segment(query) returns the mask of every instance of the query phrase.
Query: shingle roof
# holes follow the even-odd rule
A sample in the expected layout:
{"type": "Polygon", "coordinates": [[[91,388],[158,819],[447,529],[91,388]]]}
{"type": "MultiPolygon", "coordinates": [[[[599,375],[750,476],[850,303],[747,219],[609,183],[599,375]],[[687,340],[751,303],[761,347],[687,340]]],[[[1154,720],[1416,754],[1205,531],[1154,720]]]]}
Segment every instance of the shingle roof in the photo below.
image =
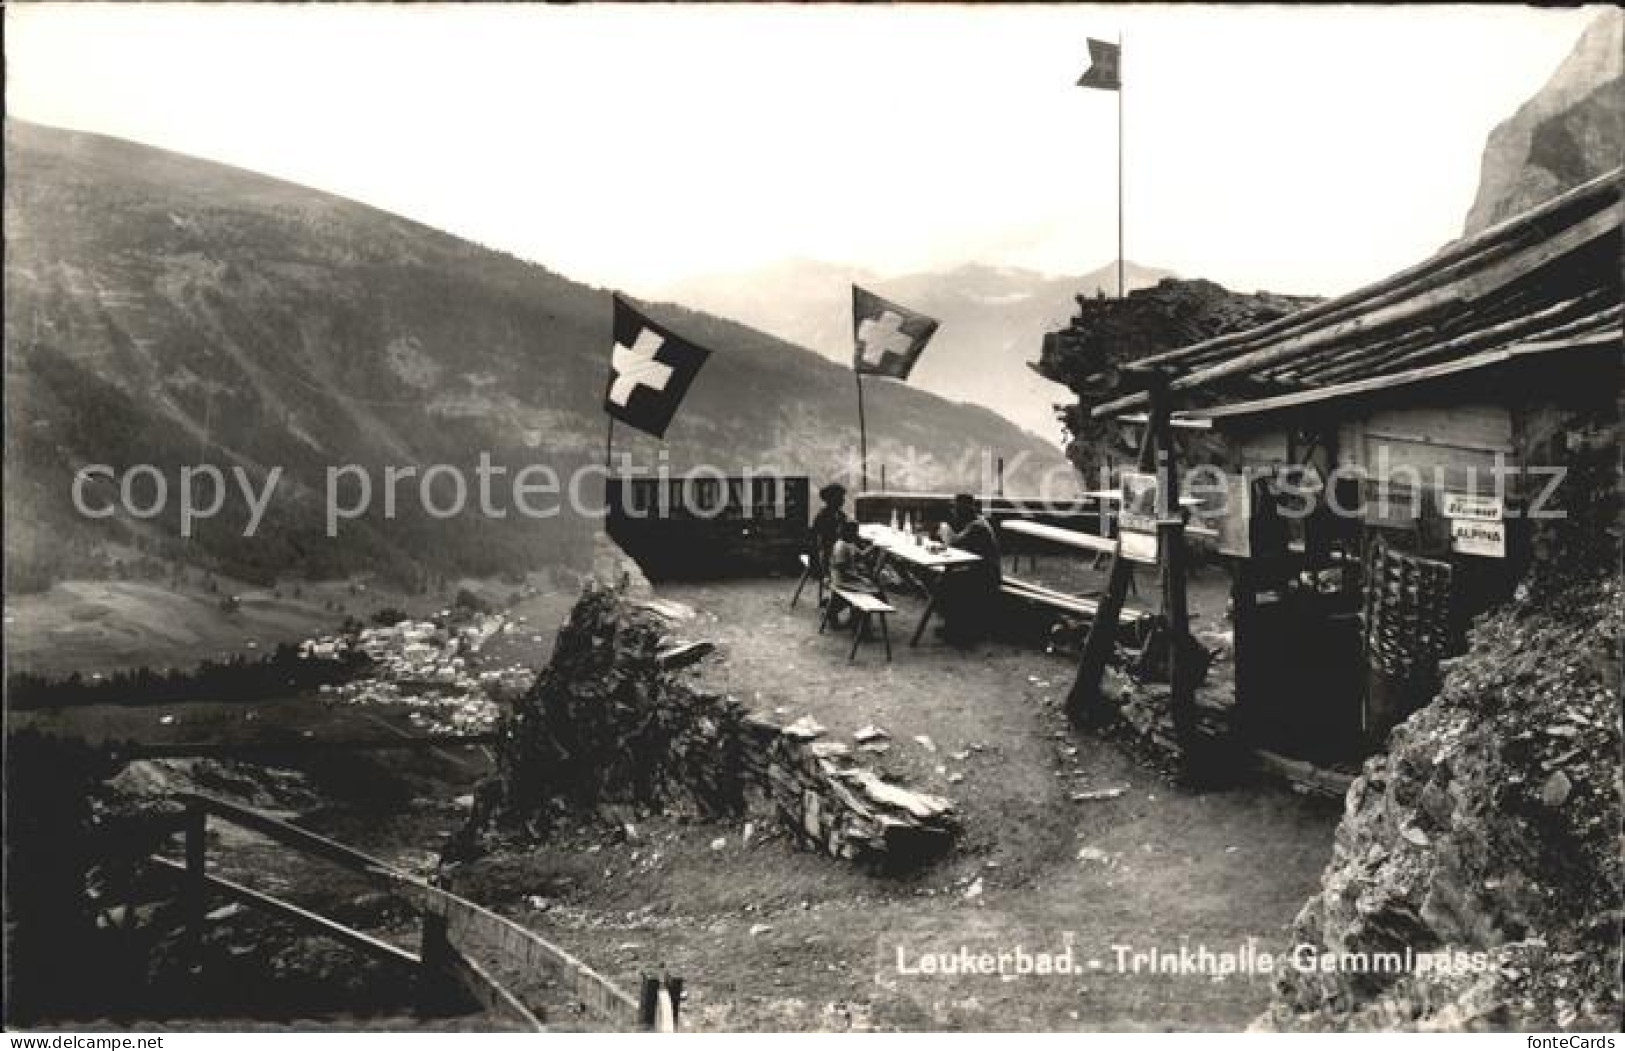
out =
{"type": "MultiPolygon", "coordinates": [[[[1136,364],[1158,366],[1171,373],[1171,391],[1206,391],[1222,402],[1283,405],[1423,378],[1444,366],[1453,371],[1496,363],[1526,352],[1586,348],[1621,339],[1621,285],[1622,169],[1616,169],[1525,213],[1444,248],[1428,260],[1374,284],[1258,327],[1144,358],[1136,364]]],[[[1133,393],[1094,406],[1093,415],[1108,416],[1145,403],[1144,393],[1133,393]]]]}

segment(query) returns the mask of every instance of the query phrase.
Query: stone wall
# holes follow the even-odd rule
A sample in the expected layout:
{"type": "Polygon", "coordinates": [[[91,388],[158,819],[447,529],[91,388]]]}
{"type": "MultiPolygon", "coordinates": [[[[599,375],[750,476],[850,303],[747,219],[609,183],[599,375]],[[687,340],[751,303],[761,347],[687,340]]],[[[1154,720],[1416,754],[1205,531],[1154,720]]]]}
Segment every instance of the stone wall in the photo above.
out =
{"type": "Polygon", "coordinates": [[[765,790],[781,822],[809,846],[839,858],[877,863],[890,868],[907,867],[946,853],[961,830],[953,802],[942,797],[913,791],[886,781],[855,760],[850,745],[827,738],[825,729],[806,717],[784,726],[768,718],[753,715],[748,721],[755,741],[749,751],[753,777],[765,790]]]}
{"type": "Polygon", "coordinates": [[[736,817],[764,805],[805,843],[832,856],[892,868],[919,863],[947,850],[960,830],[953,802],[890,783],[857,762],[847,745],[828,739],[825,730],[805,717],[786,726],[752,711],[732,697],[706,689],[702,677],[681,670],[708,656],[709,645],[681,636],[693,613],[676,604],[632,597],[618,588],[589,583],[560,632],[553,659],[501,727],[498,779],[482,792],[461,849],[488,823],[522,826],[544,835],[558,817],[626,805],[666,809],[676,806],[709,817],[736,817]]]}

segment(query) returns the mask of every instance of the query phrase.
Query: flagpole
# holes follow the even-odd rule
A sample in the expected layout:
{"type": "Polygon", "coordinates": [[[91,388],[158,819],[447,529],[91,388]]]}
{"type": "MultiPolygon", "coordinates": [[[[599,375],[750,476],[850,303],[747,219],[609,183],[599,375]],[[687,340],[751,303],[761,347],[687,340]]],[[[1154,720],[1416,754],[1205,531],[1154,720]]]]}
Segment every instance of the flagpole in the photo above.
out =
{"type": "MultiPolygon", "coordinates": [[[[608,423],[607,427],[604,460],[606,479],[611,472],[613,439],[615,419],[614,415],[606,412],[608,423]]],[[[613,341],[614,318],[622,298],[618,291],[612,291],[612,343],[613,341]]]]}
{"type": "Polygon", "coordinates": [[[866,427],[863,394],[862,372],[854,368],[854,373],[857,390],[857,400],[860,430],[860,491],[867,492],[867,454],[866,427]]]}
{"type": "Polygon", "coordinates": [[[1125,297],[1124,267],[1124,219],[1123,196],[1124,169],[1123,152],[1124,137],[1123,122],[1123,98],[1125,87],[1123,72],[1123,36],[1120,30],[1118,36],[1118,111],[1117,118],[1118,143],[1117,198],[1118,212],[1117,216],[1118,236],[1117,269],[1118,299],[1125,297]]]}

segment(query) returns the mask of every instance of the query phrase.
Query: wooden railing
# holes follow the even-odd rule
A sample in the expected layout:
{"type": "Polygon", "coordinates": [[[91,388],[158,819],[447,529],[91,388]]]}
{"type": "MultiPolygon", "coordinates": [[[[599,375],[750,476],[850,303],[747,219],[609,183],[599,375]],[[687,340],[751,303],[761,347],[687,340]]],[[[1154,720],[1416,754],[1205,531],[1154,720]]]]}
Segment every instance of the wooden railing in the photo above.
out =
{"type": "Polygon", "coordinates": [[[174,797],[184,804],[185,863],[154,855],[153,862],[181,878],[190,940],[199,943],[206,923],[208,895],[222,896],[334,940],[364,954],[416,969],[426,994],[461,991],[492,1014],[533,1031],[547,1026],[510,987],[508,977],[546,973],[557,979],[599,1024],[615,1029],[675,1029],[680,1011],[682,979],[646,977],[637,1000],[575,957],[534,932],[469,901],[352,848],[247,807],[199,793],[181,793],[174,797]],[[408,902],[423,920],[419,952],[414,953],[292,903],[207,872],[207,828],[210,817],[221,820],[364,877],[408,902]]]}

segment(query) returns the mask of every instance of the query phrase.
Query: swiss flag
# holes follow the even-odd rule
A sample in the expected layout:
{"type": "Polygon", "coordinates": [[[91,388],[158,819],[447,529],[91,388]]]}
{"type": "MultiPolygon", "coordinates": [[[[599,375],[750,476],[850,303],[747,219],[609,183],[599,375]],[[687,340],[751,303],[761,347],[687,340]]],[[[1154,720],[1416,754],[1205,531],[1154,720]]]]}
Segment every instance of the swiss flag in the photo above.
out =
{"type": "Polygon", "coordinates": [[[1122,87],[1121,72],[1121,48],[1119,44],[1089,38],[1087,42],[1092,66],[1078,79],[1077,86],[1105,90],[1120,91],[1122,87]]]}
{"type": "Polygon", "coordinates": [[[603,407],[610,416],[657,438],[662,438],[686,392],[711,352],[675,335],[615,296],[611,364],[603,407]]]}
{"type": "Polygon", "coordinates": [[[854,368],[858,373],[877,375],[906,380],[926,345],[939,326],[938,320],[896,304],[853,284],[853,309],[855,342],[854,368]]]}

